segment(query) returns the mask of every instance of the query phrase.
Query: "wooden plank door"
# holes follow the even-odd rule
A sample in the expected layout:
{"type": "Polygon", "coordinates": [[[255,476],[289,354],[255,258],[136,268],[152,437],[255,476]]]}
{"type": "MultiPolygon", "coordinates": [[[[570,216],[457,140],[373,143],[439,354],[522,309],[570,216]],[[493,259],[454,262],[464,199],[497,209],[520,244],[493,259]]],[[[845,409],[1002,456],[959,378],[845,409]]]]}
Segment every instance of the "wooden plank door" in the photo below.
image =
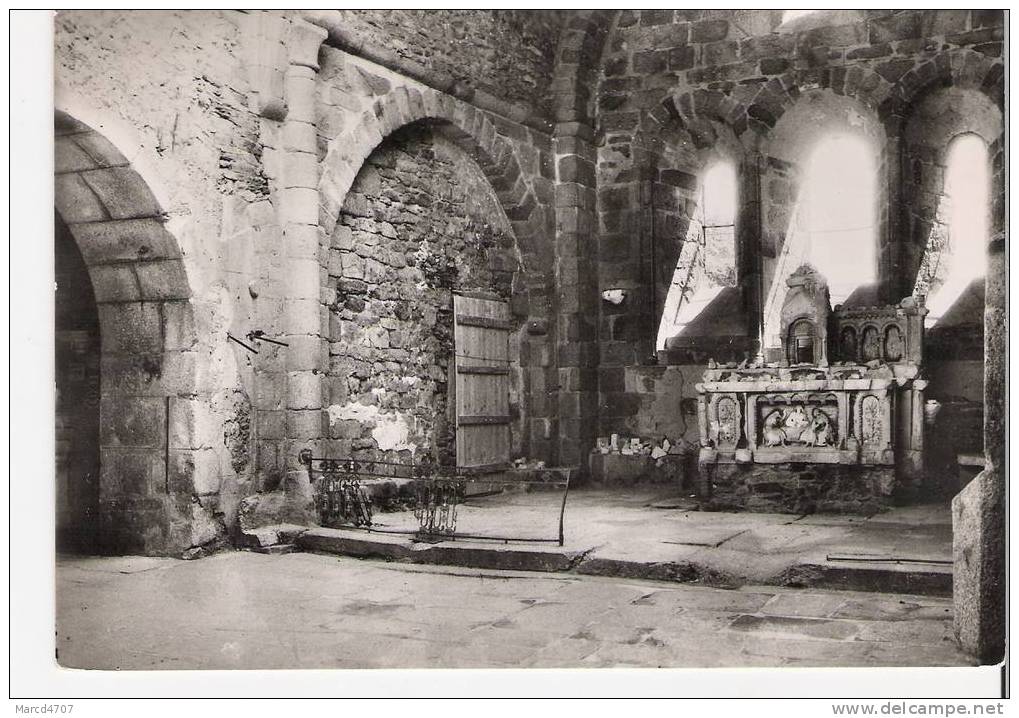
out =
{"type": "Polygon", "coordinates": [[[456,441],[457,466],[495,469],[505,467],[510,459],[509,381],[510,377],[509,334],[511,328],[509,306],[504,302],[458,295],[454,295],[454,321],[456,441]]]}

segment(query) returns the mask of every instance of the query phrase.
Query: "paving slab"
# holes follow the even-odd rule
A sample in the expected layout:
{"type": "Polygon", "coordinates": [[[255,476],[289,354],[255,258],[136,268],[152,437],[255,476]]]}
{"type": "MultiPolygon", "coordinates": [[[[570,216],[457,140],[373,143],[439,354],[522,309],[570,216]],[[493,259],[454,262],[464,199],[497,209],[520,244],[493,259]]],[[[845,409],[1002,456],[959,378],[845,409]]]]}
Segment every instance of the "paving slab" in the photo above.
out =
{"type": "MultiPolygon", "coordinates": [[[[767,514],[695,511],[689,501],[672,500],[655,491],[634,489],[629,491],[574,491],[567,502],[564,545],[511,541],[450,540],[433,543],[418,542],[412,535],[416,522],[411,511],[380,514],[376,517],[382,529],[406,531],[400,534],[354,529],[311,529],[295,539],[303,550],[421,564],[437,564],[507,570],[543,571],[695,583],[729,588],[752,583],[951,595],[951,519],[947,505],[909,506],[870,516],[767,514]]],[[[561,498],[553,491],[507,493],[471,499],[458,509],[458,531],[504,536],[554,536],[561,498]]]]}
{"type": "Polygon", "coordinates": [[[274,556],[242,551],[222,553],[199,561],[164,561],[157,570],[122,572],[125,562],[117,559],[61,559],[57,564],[57,660],[66,667],[117,670],[169,669],[613,667],[972,665],[951,637],[952,601],[933,597],[752,586],[731,591],[695,585],[577,575],[407,564],[305,553],[274,556]],[[152,620],[158,597],[159,620],[152,620]]]}

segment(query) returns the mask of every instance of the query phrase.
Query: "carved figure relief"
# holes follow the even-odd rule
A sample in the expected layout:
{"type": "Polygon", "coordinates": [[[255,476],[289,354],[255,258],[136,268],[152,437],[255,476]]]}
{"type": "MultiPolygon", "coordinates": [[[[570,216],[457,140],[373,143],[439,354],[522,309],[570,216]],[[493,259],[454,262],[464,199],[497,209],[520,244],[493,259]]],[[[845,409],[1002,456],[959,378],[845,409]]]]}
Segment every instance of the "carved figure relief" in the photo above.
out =
{"type": "Polygon", "coordinates": [[[846,326],[841,330],[840,345],[841,358],[845,361],[856,361],[858,348],[857,343],[857,337],[856,330],[850,326],[846,326]]]}
{"type": "Polygon", "coordinates": [[[789,409],[777,408],[767,413],[762,423],[761,436],[761,444],[766,447],[786,446],[791,444],[819,447],[835,446],[837,437],[834,421],[823,408],[799,405],[789,409]]]}
{"type": "Polygon", "coordinates": [[[878,330],[875,326],[869,326],[864,329],[862,339],[862,360],[866,362],[881,358],[881,343],[878,330]]]}
{"type": "Polygon", "coordinates": [[[901,332],[898,326],[893,324],[888,327],[885,334],[884,351],[885,360],[893,362],[898,361],[902,358],[903,352],[903,342],[901,332]]]}
{"type": "Polygon", "coordinates": [[[732,445],[737,442],[739,435],[740,412],[738,407],[733,399],[729,397],[724,397],[719,400],[717,405],[718,429],[718,445],[727,444],[732,445]]]}
{"type": "Polygon", "coordinates": [[[786,415],[784,423],[784,429],[787,437],[799,441],[804,429],[809,425],[809,420],[807,415],[802,406],[796,406],[786,415]]]}
{"type": "Polygon", "coordinates": [[[826,413],[819,408],[813,408],[811,425],[801,435],[801,440],[808,445],[820,447],[833,445],[835,440],[835,432],[831,420],[826,413]]]}
{"type": "Polygon", "coordinates": [[[784,429],[785,416],[782,409],[776,409],[769,414],[765,419],[763,427],[763,444],[766,446],[783,446],[786,442],[786,435],[784,429]]]}
{"type": "Polygon", "coordinates": [[[880,443],[883,441],[882,433],[883,425],[883,419],[881,409],[881,402],[877,397],[871,396],[865,396],[861,403],[861,429],[862,439],[865,444],[880,443]]]}

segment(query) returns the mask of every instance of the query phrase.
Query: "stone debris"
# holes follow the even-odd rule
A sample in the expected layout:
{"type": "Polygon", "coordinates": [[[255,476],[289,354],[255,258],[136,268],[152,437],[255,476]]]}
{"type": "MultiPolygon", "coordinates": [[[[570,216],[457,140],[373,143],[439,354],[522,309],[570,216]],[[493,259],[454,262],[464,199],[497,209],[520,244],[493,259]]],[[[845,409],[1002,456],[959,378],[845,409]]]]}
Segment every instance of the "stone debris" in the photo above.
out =
{"type": "Polygon", "coordinates": [[[595,446],[591,453],[603,455],[615,455],[641,457],[649,457],[660,466],[663,460],[669,456],[684,456],[697,448],[682,437],[673,441],[666,437],[659,439],[646,439],[639,437],[621,437],[617,434],[613,434],[608,437],[597,437],[595,446]]]}

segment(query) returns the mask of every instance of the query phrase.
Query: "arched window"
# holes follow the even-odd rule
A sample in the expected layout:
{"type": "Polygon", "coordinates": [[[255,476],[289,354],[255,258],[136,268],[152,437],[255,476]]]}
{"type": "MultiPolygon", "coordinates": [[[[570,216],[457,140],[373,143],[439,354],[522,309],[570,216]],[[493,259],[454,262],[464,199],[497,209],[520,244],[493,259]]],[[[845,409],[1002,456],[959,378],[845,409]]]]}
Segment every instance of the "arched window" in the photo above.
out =
{"type": "Polygon", "coordinates": [[[666,300],[657,338],[657,349],[664,349],[669,338],[682,336],[692,321],[717,299],[724,289],[737,286],[735,239],[736,210],[738,197],[736,171],[733,161],[719,160],[709,165],[703,176],[697,210],[691,220],[666,300]]]}
{"type": "Polygon", "coordinates": [[[925,322],[928,327],[934,327],[986,273],[986,248],[988,240],[990,169],[986,144],[978,135],[967,133],[956,137],[949,146],[945,168],[944,194],[937,212],[947,227],[944,247],[928,251],[917,282],[926,281],[928,315],[925,322]]]}
{"type": "Polygon", "coordinates": [[[833,306],[842,303],[860,286],[875,283],[877,276],[876,238],[877,228],[875,205],[876,195],[876,173],[870,147],[862,137],[851,135],[836,135],[821,141],[809,158],[800,201],[800,230],[807,235],[808,255],[806,259],[827,279],[833,306]]]}
{"type": "Polygon", "coordinates": [[[876,304],[877,256],[877,182],[876,155],[872,141],[861,134],[842,132],[820,137],[803,164],[796,201],[788,231],[771,280],[764,311],[765,347],[779,347],[780,312],[787,292],[786,281],[792,272],[804,264],[811,264],[827,282],[833,307],[853,296],[853,303],[876,304]]]}

